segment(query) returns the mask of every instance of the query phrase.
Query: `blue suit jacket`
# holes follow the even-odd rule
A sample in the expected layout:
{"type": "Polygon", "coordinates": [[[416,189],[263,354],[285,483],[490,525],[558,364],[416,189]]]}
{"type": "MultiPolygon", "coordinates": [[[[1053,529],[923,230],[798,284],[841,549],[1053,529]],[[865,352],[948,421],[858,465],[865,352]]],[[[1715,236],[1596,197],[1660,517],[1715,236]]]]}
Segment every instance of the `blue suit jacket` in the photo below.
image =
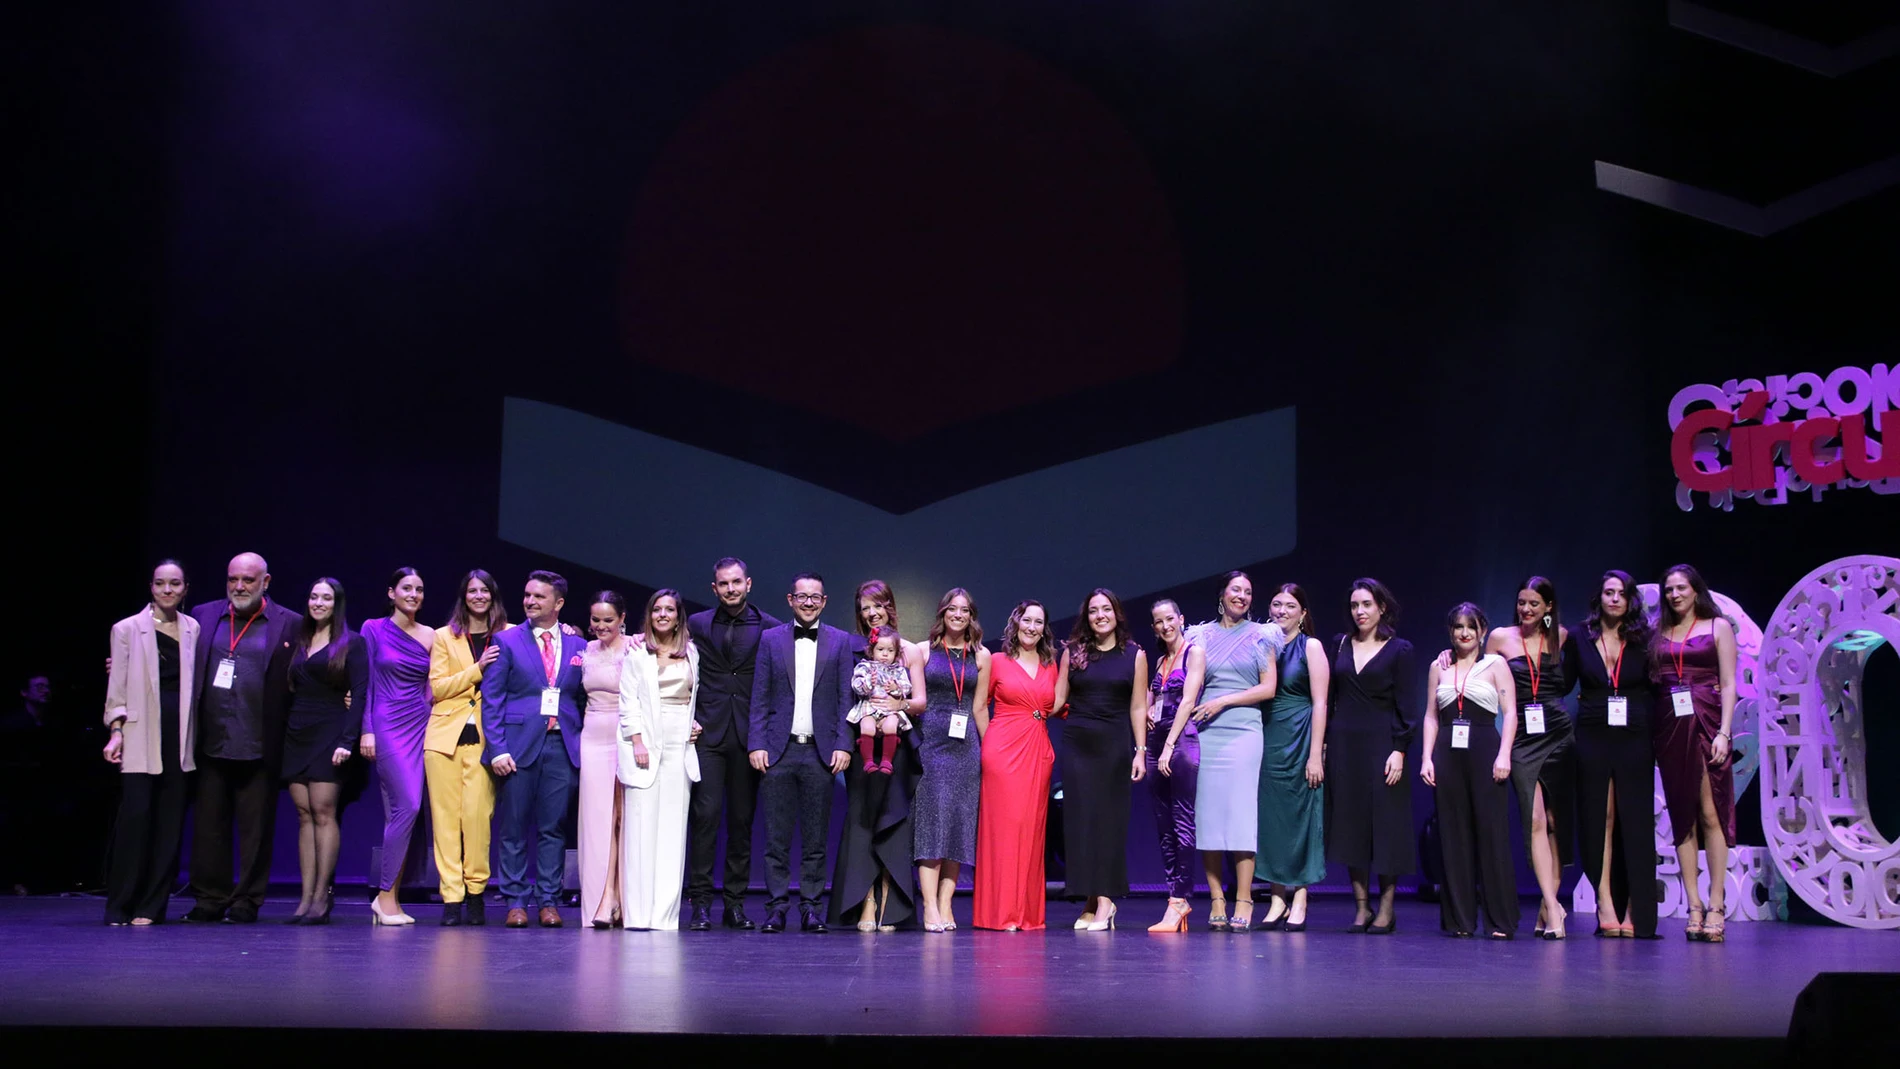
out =
{"type": "MultiPolygon", "coordinates": [[[[540,714],[542,692],[548,684],[541,653],[533,637],[533,626],[523,624],[502,632],[494,642],[500,651],[495,662],[484,671],[481,684],[483,729],[485,741],[484,764],[505,753],[520,767],[531,767],[540,758],[549,733],[540,714]]],[[[561,689],[558,719],[568,761],[578,768],[584,699],[581,665],[572,662],[586,649],[586,639],[562,633],[555,685],[561,689]]]]}
{"type": "MultiPolygon", "coordinates": [[[[761,634],[750,706],[749,749],[766,751],[770,762],[776,764],[790,742],[796,696],[792,675],[795,666],[793,624],[783,624],[761,634]]],[[[816,661],[816,675],[812,695],[813,738],[823,760],[829,762],[834,751],[852,751],[854,727],[845,719],[854,700],[850,690],[852,652],[849,634],[821,622],[816,661]]]]}

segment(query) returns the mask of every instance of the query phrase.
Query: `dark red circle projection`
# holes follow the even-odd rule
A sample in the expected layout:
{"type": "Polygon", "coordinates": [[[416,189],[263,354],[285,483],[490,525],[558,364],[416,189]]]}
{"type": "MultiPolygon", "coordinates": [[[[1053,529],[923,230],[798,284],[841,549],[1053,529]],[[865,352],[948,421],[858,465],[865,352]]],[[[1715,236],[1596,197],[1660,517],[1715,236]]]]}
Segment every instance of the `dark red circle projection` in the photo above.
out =
{"type": "Polygon", "coordinates": [[[1169,365],[1180,356],[1183,308],[1181,256],[1166,198],[1139,145],[1102,100],[1026,52],[969,35],[922,26],[854,30],[808,42],[771,56],[714,91],[689,114],[654,164],[635,202],[621,292],[624,340],[634,359],[671,368],[902,440],[993,412],[1169,365]]]}

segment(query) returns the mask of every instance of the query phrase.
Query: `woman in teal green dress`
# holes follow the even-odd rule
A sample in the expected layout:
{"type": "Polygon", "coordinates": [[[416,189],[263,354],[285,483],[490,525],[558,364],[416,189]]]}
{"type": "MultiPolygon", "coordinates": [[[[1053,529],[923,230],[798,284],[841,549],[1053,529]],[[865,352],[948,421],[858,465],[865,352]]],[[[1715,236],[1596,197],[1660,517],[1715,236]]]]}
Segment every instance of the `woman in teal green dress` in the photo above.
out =
{"type": "Polygon", "coordinates": [[[1297,584],[1280,585],[1269,605],[1270,620],[1289,638],[1277,653],[1278,688],[1266,711],[1259,788],[1257,875],[1272,885],[1272,902],[1261,928],[1298,932],[1306,928],[1307,887],[1321,881],[1325,874],[1323,811],[1323,751],[1330,666],[1313,631],[1305,593],[1297,584]]]}

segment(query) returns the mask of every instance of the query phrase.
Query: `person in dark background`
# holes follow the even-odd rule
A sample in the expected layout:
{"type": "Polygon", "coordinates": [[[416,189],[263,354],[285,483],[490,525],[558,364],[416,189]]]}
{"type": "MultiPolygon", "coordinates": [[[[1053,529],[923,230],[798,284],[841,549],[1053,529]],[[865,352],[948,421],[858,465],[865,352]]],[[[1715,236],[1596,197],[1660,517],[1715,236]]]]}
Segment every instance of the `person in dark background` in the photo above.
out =
{"type": "Polygon", "coordinates": [[[290,695],[288,675],[303,615],[267,599],[270,577],[265,559],[248,551],[233,557],[227,568],[227,598],[195,607],[191,614],[199,624],[201,638],[194,673],[198,719],[197,778],[189,892],[197,902],[183,919],[193,922],[255,923],[267,888],[285,728],[290,695]],[[238,861],[233,869],[232,822],[236,821],[238,861]]]}
{"type": "Polygon", "coordinates": [[[54,704],[51,676],[36,671],[22,681],[19,704],[0,718],[0,866],[4,866],[4,884],[15,894],[69,890],[87,881],[80,859],[98,855],[100,839],[81,822],[89,790],[83,781],[93,778],[93,762],[79,756],[93,750],[87,732],[63,720],[54,704]]]}
{"type": "Polygon", "coordinates": [[[290,676],[293,691],[285,737],[283,771],[299,820],[299,854],[302,885],[299,906],[288,923],[327,924],[333,903],[332,881],[340,848],[340,811],[346,778],[361,771],[345,765],[356,754],[364,705],[367,699],[368,653],[365,643],[348,627],[346,593],[339,580],[325,576],[312,584],[290,676]]]}

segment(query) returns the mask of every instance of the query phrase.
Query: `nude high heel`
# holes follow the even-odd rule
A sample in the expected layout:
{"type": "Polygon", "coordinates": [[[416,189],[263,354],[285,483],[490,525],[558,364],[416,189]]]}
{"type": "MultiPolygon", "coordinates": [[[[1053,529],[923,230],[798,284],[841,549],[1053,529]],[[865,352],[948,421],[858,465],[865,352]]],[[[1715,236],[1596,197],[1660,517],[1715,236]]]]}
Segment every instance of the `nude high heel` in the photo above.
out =
{"type": "Polygon", "coordinates": [[[1188,931],[1188,919],[1192,912],[1191,905],[1187,900],[1170,898],[1167,911],[1162,920],[1146,929],[1151,933],[1183,933],[1188,931]]]}
{"type": "Polygon", "coordinates": [[[1116,917],[1118,910],[1112,903],[1105,917],[1099,917],[1088,926],[1088,931],[1101,931],[1114,930],[1116,917]]]}
{"type": "Polygon", "coordinates": [[[414,918],[406,913],[386,914],[381,911],[377,903],[377,899],[372,897],[370,903],[373,926],[406,926],[415,924],[414,918]]]}

